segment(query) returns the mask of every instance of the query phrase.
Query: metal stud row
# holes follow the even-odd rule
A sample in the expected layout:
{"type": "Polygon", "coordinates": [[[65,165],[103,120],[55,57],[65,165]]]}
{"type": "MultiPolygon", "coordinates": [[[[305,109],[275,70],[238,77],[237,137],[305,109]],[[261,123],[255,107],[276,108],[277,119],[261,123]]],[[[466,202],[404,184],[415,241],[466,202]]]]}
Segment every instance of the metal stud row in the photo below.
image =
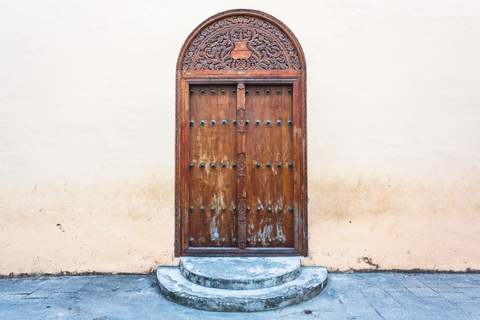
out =
{"type": "MultiPolygon", "coordinates": [[[[226,119],[222,119],[224,120],[221,120],[221,124],[224,126],[227,125],[228,121],[226,119]]],[[[211,126],[216,126],[217,123],[216,120],[211,120],[210,123],[211,126]]],[[[282,125],[282,121],[280,120],[276,120],[275,122],[277,126],[281,126],[282,125]]],[[[195,125],[195,121],[190,119],[189,123],[190,127],[195,125]]],[[[200,123],[201,127],[206,125],[206,121],[201,119],[200,123]]],[[[267,125],[271,125],[273,121],[269,120],[266,120],[265,123],[267,125]]],[[[257,125],[261,125],[261,120],[255,120],[255,124],[257,125]]],[[[288,119],[287,124],[289,125],[293,125],[293,121],[288,119]]],[[[250,120],[246,120],[245,122],[246,126],[250,124],[250,120]]],[[[232,124],[235,125],[237,124],[237,120],[232,120],[232,124]]]]}
{"type": "MultiPolygon", "coordinates": [[[[213,95],[217,93],[217,90],[213,89],[209,90],[206,90],[202,89],[197,91],[202,95],[209,91],[211,95],[212,94],[213,95]]],[[[227,90],[223,89],[219,92],[222,94],[226,94],[227,92],[227,90]]],[[[195,94],[196,91],[193,89],[191,89],[190,92],[190,94],[195,94]]],[[[232,94],[236,94],[236,89],[232,89],[231,92],[232,94]]]]}
{"type": "MultiPolygon", "coordinates": [[[[260,162],[256,162],[255,165],[256,169],[257,167],[258,169],[262,167],[262,164],[260,162]]],[[[269,162],[266,163],[266,168],[272,168],[273,164],[269,162]]],[[[275,165],[279,168],[281,168],[283,165],[283,163],[281,162],[279,162],[275,165]]],[[[293,168],[293,164],[292,162],[288,162],[287,165],[288,168],[293,168]]]]}
{"type": "MultiPolygon", "coordinates": [[[[284,207],[278,206],[275,211],[278,213],[280,213],[284,211],[284,207]]],[[[265,211],[270,212],[270,213],[274,211],[274,207],[268,206],[265,211]]],[[[288,206],[287,208],[288,212],[294,212],[294,208],[292,206],[288,206]]],[[[202,213],[206,211],[206,207],[204,206],[200,206],[199,209],[202,213]]],[[[209,207],[210,211],[216,211],[218,207],[212,206],[209,207]]],[[[257,212],[260,212],[264,209],[260,206],[257,206],[256,209],[257,212]]],[[[222,211],[227,211],[227,207],[225,206],[221,206],[220,209],[222,211]]],[[[189,210],[191,211],[195,211],[195,207],[190,205],[189,210]]],[[[232,205],[231,210],[233,211],[237,211],[237,207],[232,205]]],[[[251,207],[246,206],[246,210],[247,212],[251,212],[251,207]]]]}
{"type": "MultiPolygon", "coordinates": [[[[265,88],[264,93],[268,95],[269,93],[270,95],[271,91],[270,89],[266,89],[265,88]]],[[[255,94],[260,94],[261,92],[261,90],[257,89],[253,92],[255,92],[255,94]]],[[[282,92],[282,90],[281,89],[277,89],[276,92],[277,94],[281,94],[282,92]]],[[[291,89],[287,89],[287,93],[290,94],[292,93],[292,91],[291,89]]],[[[247,93],[245,94],[249,94],[250,92],[251,91],[247,89],[245,92],[247,93]]]]}
{"type": "MultiPolygon", "coordinates": [[[[213,95],[217,93],[217,90],[213,89],[209,90],[202,89],[198,90],[198,92],[203,95],[208,91],[213,95]]],[[[271,89],[265,89],[264,92],[267,95],[271,93],[271,89]]],[[[262,90],[257,89],[253,92],[255,92],[255,94],[260,94],[262,90]]],[[[281,88],[274,91],[278,94],[281,94],[282,92],[281,88]]],[[[222,94],[226,94],[227,92],[227,90],[223,89],[219,92],[222,94]]],[[[194,89],[190,89],[190,94],[195,94],[196,91],[194,89]]],[[[236,90],[232,88],[231,92],[232,94],[236,94],[236,90]]],[[[287,93],[290,94],[292,93],[292,89],[287,89],[287,93]]],[[[248,89],[245,91],[247,95],[248,94],[251,92],[248,89]]]]}
{"type": "MultiPolygon", "coordinates": [[[[205,206],[201,206],[199,207],[200,211],[204,212],[206,210],[205,206]]],[[[222,206],[219,208],[223,211],[227,211],[227,207],[226,206],[222,206]]],[[[210,209],[210,211],[216,211],[216,207],[215,206],[211,206],[210,209]]],[[[237,207],[236,206],[232,206],[231,209],[232,211],[236,211],[237,209],[237,207]]],[[[195,207],[193,206],[191,206],[189,207],[190,211],[194,211],[195,209],[195,207]]]]}
{"type": "MultiPolygon", "coordinates": [[[[226,169],[228,166],[227,162],[222,162],[221,164],[221,168],[226,169]]],[[[202,161],[199,165],[200,170],[201,169],[204,169],[206,166],[207,165],[203,162],[202,161]]],[[[232,162],[230,167],[234,169],[237,168],[237,164],[236,162],[232,162]]],[[[212,169],[216,169],[217,165],[214,161],[210,165],[210,166],[212,169]]],[[[189,168],[191,169],[195,168],[195,164],[193,163],[189,163],[189,168]]]]}
{"type": "MultiPolygon", "coordinates": [[[[282,237],[274,238],[269,237],[263,240],[259,238],[257,238],[255,242],[254,240],[253,242],[259,244],[263,242],[271,244],[276,240],[278,243],[282,243],[286,240],[282,237]]],[[[216,243],[220,242],[220,243],[224,244],[227,242],[227,238],[224,237],[220,239],[215,238],[217,237],[212,237],[210,240],[211,243],[216,243]]],[[[201,237],[197,240],[202,244],[206,242],[206,239],[203,237],[201,237]]],[[[190,236],[189,240],[190,244],[195,242],[195,238],[190,236]]],[[[248,238],[246,239],[247,243],[252,243],[252,239],[248,238]]],[[[237,243],[237,239],[236,238],[232,238],[232,243],[237,243]]]]}

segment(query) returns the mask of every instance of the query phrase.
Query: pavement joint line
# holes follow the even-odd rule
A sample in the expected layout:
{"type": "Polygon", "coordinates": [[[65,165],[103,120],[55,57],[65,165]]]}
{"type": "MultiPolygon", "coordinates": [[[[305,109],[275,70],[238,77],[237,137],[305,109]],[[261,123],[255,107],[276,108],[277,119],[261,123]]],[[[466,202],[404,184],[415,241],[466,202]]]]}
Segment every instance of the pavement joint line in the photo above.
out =
{"type": "Polygon", "coordinates": [[[382,319],[386,320],[377,309],[365,295],[361,290],[360,292],[365,298],[369,303],[373,309],[382,319]]]}

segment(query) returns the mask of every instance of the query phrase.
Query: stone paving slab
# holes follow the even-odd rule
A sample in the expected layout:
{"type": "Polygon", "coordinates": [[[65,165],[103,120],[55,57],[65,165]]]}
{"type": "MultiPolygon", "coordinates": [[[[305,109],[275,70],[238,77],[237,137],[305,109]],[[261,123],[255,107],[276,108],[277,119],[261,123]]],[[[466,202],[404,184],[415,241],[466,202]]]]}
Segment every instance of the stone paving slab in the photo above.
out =
{"type": "Polygon", "coordinates": [[[389,273],[351,274],[331,273],[329,277],[329,284],[321,294],[311,300],[289,307],[272,311],[252,313],[222,313],[202,311],[181,306],[168,301],[160,294],[153,275],[144,275],[40,277],[15,279],[0,279],[0,319],[73,319],[77,320],[138,319],[226,319],[232,320],[243,319],[296,319],[468,319],[480,319],[480,274],[411,274],[389,273]]]}

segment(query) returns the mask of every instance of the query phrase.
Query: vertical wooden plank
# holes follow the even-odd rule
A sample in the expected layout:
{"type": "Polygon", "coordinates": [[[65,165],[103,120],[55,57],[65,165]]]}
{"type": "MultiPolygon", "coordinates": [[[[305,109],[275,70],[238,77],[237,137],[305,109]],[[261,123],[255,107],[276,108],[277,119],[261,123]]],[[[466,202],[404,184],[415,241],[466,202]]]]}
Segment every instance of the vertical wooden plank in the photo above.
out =
{"type": "Polygon", "coordinates": [[[261,117],[260,134],[261,134],[260,149],[262,161],[262,166],[261,170],[262,174],[262,181],[261,198],[263,202],[262,218],[262,222],[261,226],[262,230],[262,239],[261,246],[270,246],[270,242],[267,240],[272,238],[276,227],[276,221],[273,210],[272,188],[275,183],[272,173],[272,168],[267,168],[267,163],[271,164],[273,160],[271,135],[272,129],[272,120],[271,116],[272,106],[272,97],[271,88],[268,84],[260,87],[260,96],[263,101],[263,117],[261,117]]]}
{"type": "Polygon", "coordinates": [[[242,82],[237,85],[237,142],[238,164],[238,217],[237,221],[238,223],[238,247],[243,250],[246,246],[246,182],[245,184],[246,176],[246,171],[245,173],[246,165],[245,144],[246,132],[245,125],[246,127],[245,118],[245,86],[242,82]]]}
{"type": "Polygon", "coordinates": [[[302,160],[303,144],[302,121],[302,112],[301,108],[302,104],[302,95],[300,83],[300,79],[293,83],[293,94],[293,148],[294,146],[293,155],[294,191],[294,213],[295,237],[294,246],[297,252],[303,252],[303,218],[302,195],[302,160]]]}
{"type": "Polygon", "coordinates": [[[245,168],[246,174],[246,184],[245,188],[246,196],[246,205],[247,209],[250,208],[250,211],[246,210],[246,228],[247,246],[250,247],[255,244],[250,240],[253,239],[253,234],[255,230],[255,217],[253,213],[255,209],[253,198],[253,186],[255,183],[255,177],[254,172],[255,168],[253,158],[253,149],[252,145],[254,140],[254,124],[255,118],[253,104],[253,92],[254,88],[250,85],[246,85],[245,88],[245,121],[250,121],[245,126],[246,138],[245,136],[246,164],[245,168]]]}
{"type": "Polygon", "coordinates": [[[189,211],[190,218],[189,220],[190,234],[189,236],[195,240],[189,245],[202,247],[208,245],[207,240],[209,240],[208,227],[208,222],[206,216],[206,211],[208,208],[206,201],[207,194],[205,192],[205,169],[200,168],[201,163],[208,167],[208,146],[205,142],[209,133],[206,116],[208,111],[208,103],[207,96],[200,92],[205,92],[208,88],[204,86],[197,86],[193,85],[190,89],[194,92],[190,94],[190,120],[194,121],[194,124],[190,126],[190,137],[189,141],[190,157],[190,163],[194,163],[194,168],[188,169],[190,174],[190,183],[189,187],[190,193],[189,201],[194,210],[189,211]],[[199,210],[201,206],[207,208],[203,211],[199,210]],[[206,125],[201,125],[203,120],[206,125]],[[200,239],[205,239],[205,241],[200,241],[200,239]]]}
{"type": "MultiPolygon", "coordinates": [[[[188,247],[188,223],[189,219],[188,210],[189,188],[188,183],[189,179],[188,164],[189,152],[188,145],[182,144],[181,149],[180,165],[181,171],[180,199],[182,199],[180,206],[184,222],[182,225],[181,234],[181,247],[187,249],[188,247]]],[[[181,141],[189,141],[188,121],[189,113],[189,84],[183,80],[181,85],[183,94],[181,100],[183,103],[181,117],[181,141]]]]}
{"type": "Polygon", "coordinates": [[[215,194],[216,206],[220,209],[216,212],[219,217],[216,222],[220,232],[220,239],[219,246],[226,246],[230,247],[234,245],[232,239],[237,237],[237,222],[231,206],[236,205],[237,193],[237,179],[236,170],[232,170],[231,162],[237,162],[236,149],[236,127],[232,123],[232,119],[236,119],[236,102],[235,95],[232,95],[231,90],[234,86],[219,86],[217,92],[218,106],[217,110],[218,114],[217,133],[217,180],[215,194]],[[225,207],[225,211],[220,208],[225,207]]]}
{"type": "Polygon", "coordinates": [[[228,123],[226,127],[228,132],[229,139],[228,144],[229,147],[228,152],[228,167],[227,169],[229,177],[229,186],[226,187],[230,189],[229,196],[229,201],[227,205],[228,209],[228,214],[231,215],[229,230],[231,236],[229,240],[229,244],[232,248],[238,246],[238,173],[238,163],[235,167],[232,163],[237,163],[238,159],[237,152],[237,127],[236,123],[237,103],[237,85],[231,85],[226,88],[229,99],[229,109],[227,119],[228,123]]]}
{"type": "Polygon", "coordinates": [[[278,164],[283,161],[282,140],[282,125],[284,128],[287,124],[282,117],[282,87],[277,85],[272,87],[271,91],[272,97],[271,118],[272,124],[271,135],[272,157],[271,182],[273,205],[273,210],[272,214],[275,225],[272,246],[284,246],[285,230],[283,196],[283,174],[282,167],[278,167],[278,164]],[[276,123],[281,120],[280,124],[276,123]],[[282,210],[278,211],[280,207],[282,210]]]}
{"type": "Polygon", "coordinates": [[[294,147],[293,142],[293,131],[292,86],[290,85],[284,85],[282,88],[282,117],[285,124],[282,128],[282,153],[283,163],[282,167],[283,185],[284,211],[283,209],[285,237],[284,245],[288,247],[294,247],[294,238],[296,235],[294,232],[294,212],[289,211],[289,207],[294,207],[294,170],[288,167],[289,162],[294,163],[293,154],[294,147]],[[290,120],[292,124],[288,124],[290,120]]]}

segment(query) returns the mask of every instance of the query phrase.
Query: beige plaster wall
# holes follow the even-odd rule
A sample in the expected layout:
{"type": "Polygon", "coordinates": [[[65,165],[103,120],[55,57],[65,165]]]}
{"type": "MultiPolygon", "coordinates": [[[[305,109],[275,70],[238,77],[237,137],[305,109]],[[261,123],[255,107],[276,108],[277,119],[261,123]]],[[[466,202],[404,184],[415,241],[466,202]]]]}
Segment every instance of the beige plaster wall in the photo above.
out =
{"type": "MultiPolygon", "coordinates": [[[[191,30],[211,14],[237,7],[227,1],[36,1],[0,1],[0,274],[80,272],[147,272],[158,266],[178,263],[173,257],[174,219],[174,71],[178,50],[191,30]]],[[[331,270],[368,269],[418,269],[463,271],[480,268],[480,2],[475,0],[421,1],[258,1],[244,0],[240,6],[270,13],[288,25],[302,42],[308,65],[309,212],[310,254],[304,265],[325,265],[331,270]]]]}

